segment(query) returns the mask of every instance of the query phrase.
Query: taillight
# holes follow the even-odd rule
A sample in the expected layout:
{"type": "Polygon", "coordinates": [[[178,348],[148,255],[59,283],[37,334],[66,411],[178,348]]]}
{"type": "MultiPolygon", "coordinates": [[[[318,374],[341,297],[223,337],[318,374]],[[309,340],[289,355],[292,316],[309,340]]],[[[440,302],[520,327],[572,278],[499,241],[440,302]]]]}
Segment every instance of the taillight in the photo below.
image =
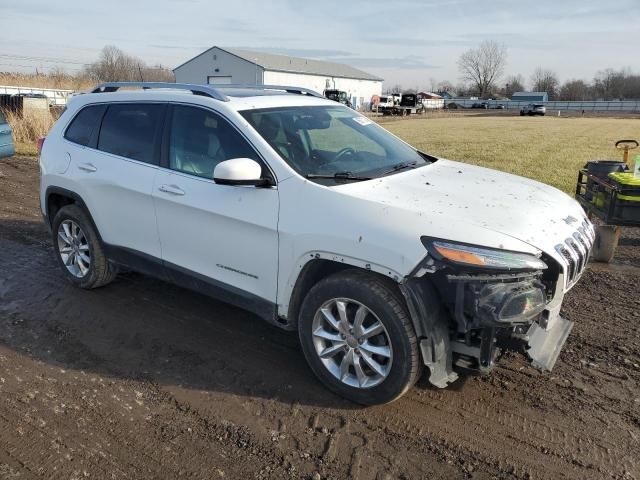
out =
{"type": "Polygon", "coordinates": [[[44,143],[46,139],[46,137],[39,137],[36,141],[36,145],[38,152],[38,154],[41,154],[44,143]]]}

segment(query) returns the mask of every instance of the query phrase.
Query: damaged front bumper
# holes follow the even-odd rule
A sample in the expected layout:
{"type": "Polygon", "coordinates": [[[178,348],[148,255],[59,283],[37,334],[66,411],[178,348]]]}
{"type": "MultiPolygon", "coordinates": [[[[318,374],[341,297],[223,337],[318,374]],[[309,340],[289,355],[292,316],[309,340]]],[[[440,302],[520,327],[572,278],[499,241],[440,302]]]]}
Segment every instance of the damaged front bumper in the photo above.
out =
{"type": "Polygon", "coordinates": [[[536,323],[532,324],[525,338],[527,346],[526,352],[530,359],[533,366],[544,371],[551,371],[573,327],[574,323],[558,315],[549,329],[544,329],[536,323]]]}
{"type": "Polygon", "coordinates": [[[504,350],[514,350],[526,353],[534,367],[544,370],[552,370],[574,324],[559,315],[562,293],[554,297],[551,284],[542,277],[542,272],[511,274],[470,274],[456,275],[439,272],[426,278],[410,278],[400,287],[407,301],[418,334],[424,363],[430,370],[429,382],[442,389],[457,379],[459,370],[486,372],[491,370],[499,353],[504,350]],[[441,306],[437,307],[437,299],[442,299],[441,306]]]}

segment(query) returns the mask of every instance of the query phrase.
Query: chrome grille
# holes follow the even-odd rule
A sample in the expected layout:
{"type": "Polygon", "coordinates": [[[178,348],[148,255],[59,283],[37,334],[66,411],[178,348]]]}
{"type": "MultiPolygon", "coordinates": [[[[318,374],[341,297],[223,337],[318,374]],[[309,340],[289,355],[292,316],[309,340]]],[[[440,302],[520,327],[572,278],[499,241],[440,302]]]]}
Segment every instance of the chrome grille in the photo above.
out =
{"type": "Polygon", "coordinates": [[[561,254],[564,264],[566,283],[566,287],[569,288],[575,284],[587,266],[589,255],[595,239],[595,232],[591,223],[585,220],[579,228],[574,232],[572,236],[566,239],[555,247],[556,251],[561,254]]]}

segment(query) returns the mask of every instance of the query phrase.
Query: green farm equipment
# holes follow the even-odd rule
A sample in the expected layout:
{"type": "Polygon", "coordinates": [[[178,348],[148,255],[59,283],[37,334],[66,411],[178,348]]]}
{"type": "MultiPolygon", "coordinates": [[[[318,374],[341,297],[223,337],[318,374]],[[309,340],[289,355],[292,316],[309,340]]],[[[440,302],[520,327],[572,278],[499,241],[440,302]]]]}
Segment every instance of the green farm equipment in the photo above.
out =
{"type": "MultiPolygon", "coordinates": [[[[621,140],[615,143],[615,148],[623,151],[623,161],[600,160],[590,161],[579,171],[576,189],[576,198],[582,205],[590,219],[598,218],[600,224],[596,226],[596,238],[592,254],[594,261],[609,262],[613,257],[618,244],[622,226],[640,226],[640,176],[634,172],[634,165],[629,165],[629,152],[638,148],[639,144],[636,140],[621,140]]],[[[640,163],[640,155],[635,161],[640,163]]]]}

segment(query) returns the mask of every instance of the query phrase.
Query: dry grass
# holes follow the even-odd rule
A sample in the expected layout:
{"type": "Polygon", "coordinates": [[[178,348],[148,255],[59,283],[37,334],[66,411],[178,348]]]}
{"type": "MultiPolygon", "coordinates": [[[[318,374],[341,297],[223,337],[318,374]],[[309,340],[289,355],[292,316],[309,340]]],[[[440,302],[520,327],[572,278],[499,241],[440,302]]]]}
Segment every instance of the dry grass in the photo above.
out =
{"type": "Polygon", "coordinates": [[[87,89],[94,86],[96,82],[85,78],[70,75],[62,72],[55,74],[29,74],[6,72],[0,72],[0,85],[39,88],[51,88],[56,89],[79,90],[87,89]]]}
{"type": "Polygon", "coordinates": [[[614,149],[614,142],[620,138],[640,138],[640,118],[575,118],[502,116],[498,117],[458,116],[450,117],[399,120],[385,123],[384,127],[421,150],[439,156],[501,170],[542,181],[570,193],[574,190],[578,171],[588,159],[621,159],[620,152],[614,149]]]}
{"type": "Polygon", "coordinates": [[[22,117],[12,112],[6,112],[5,116],[11,126],[17,155],[37,155],[37,150],[35,145],[36,139],[42,136],[46,136],[53,125],[55,120],[49,110],[31,109],[25,109],[22,117]]]}

